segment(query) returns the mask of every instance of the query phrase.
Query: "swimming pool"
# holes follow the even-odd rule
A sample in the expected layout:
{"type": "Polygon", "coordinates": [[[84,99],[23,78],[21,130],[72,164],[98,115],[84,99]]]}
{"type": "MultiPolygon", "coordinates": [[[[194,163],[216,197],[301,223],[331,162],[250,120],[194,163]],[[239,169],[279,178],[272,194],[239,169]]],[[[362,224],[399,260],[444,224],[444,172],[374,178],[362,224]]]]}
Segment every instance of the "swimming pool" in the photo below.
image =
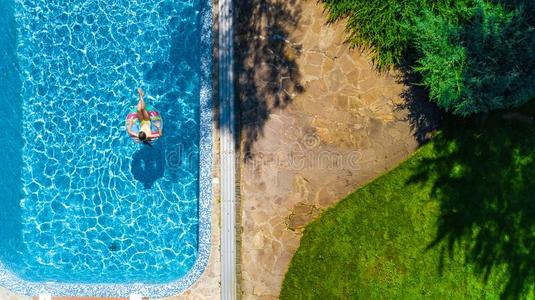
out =
{"type": "Polygon", "coordinates": [[[155,297],[170,295],[184,290],[200,276],[208,258],[210,246],[211,157],[211,10],[209,0],[148,0],[140,1],[116,0],[0,0],[0,115],[4,137],[0,152],[0,285],[22,294],[34,295],[40,292],[48,292],[54,295],[123,296],[134,293],[155,297]],[[159,110],[164,120],[164,136],[150,147],[133,143],[125,133],[124,118],[137,102],[135,89],[138,85],[145,89],[147,103],[159,110]]]}

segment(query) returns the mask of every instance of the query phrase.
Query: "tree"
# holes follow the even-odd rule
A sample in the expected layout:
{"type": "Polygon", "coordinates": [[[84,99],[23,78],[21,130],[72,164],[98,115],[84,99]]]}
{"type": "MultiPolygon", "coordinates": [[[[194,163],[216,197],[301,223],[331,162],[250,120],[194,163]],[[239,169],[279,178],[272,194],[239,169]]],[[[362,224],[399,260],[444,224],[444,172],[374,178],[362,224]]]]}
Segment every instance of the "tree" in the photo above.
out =
{"type": "Polygon", "coordinates": [[[535,97],[535,31],[533,24],[534,5],[502,5],[480,2],[473,10],[473,16],[468,23],[461,25],[452,24],[443,17],[428,10],[417,19],[413,28],[413,41],[420,57],[414,69],[423,75],[423,85],[428,88],[431,99],[443,108],[456,114],[467,115],[499,109],[515,107],[527,102],[535,97]]]}
{"type": "Polygon", "coordinates": [[[346,18],[350,44],[370,51],[377,67],[383,69],[402,64],[408,53],[417,62],[413,69],[422,74],[422,85],[429,89],[430,99],[446,110],[461,115],[467,115],[499,109],[515,107],[535,98],[535,8],[535,1],[531,0],[322,0],[329,13],[329,22],[346,18]]]}

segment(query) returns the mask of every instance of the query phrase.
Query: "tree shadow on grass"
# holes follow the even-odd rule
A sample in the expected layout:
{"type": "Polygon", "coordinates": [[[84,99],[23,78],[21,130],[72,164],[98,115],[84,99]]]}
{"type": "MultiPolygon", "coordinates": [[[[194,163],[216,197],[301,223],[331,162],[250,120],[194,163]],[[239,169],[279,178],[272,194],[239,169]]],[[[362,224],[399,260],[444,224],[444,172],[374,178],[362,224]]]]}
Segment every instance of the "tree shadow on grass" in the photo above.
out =
{"type": "MultiPolygon", "coordinates": [[[[534,289],[535,275],[535,202],[535,131],[532,123],[504,117],[511,113],[496,112],[485,118],[462,119],[450,117],[445,121],[443,133],[434,138],[432,146],[435,154],[432,158],[423,159],[417,167],[416,174],[410,179],[409,184],[423,184],[432,186],[432,197],[439,201],[440,207],[436,237],[427,247],[441,247],[442,261],[449,255],[461,255],[458,249],[463,249],[467,264],[473,265],[476,273],[486,281],[493,273],[505,268],[507,272],[507,279],[502,292],[502,298],[509,299],[521,298],[534,289]]],[[[530,104],[518,111],[530,110],[535,114],[535,104],[530,104]]]]}
{"type": "Polygon", "coordinates": [[[252,148],[254,143],[262,134],[264,127],[274,109],[284,109],[291,102],[294,95],[303,92],[303,88],[300,82],[301,75],[295,58],[300,55],[301,46],[293,43],[289,40],[289,34],[297,28],[301,11],[297,1],[271,0],[236,0],[234,6],[236,14],[235,39],[235,70],[238,78],[236,82],[240,113],[240,132],[242,136],[245,160],[252,158],[252,148]]]}

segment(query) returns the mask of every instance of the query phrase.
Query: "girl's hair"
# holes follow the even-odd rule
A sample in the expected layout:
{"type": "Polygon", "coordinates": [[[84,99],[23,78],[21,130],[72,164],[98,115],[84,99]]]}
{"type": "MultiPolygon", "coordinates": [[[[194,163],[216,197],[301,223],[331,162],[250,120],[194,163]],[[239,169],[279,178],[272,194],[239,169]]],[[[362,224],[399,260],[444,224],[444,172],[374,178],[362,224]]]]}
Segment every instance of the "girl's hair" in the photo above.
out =
{"type": "Polygon", "coordinates": [[[141,141],[145,141],[147,138],[147,136],[145,132],[141,131],[140,132],[139,130],[138,137],[141,141]]]}

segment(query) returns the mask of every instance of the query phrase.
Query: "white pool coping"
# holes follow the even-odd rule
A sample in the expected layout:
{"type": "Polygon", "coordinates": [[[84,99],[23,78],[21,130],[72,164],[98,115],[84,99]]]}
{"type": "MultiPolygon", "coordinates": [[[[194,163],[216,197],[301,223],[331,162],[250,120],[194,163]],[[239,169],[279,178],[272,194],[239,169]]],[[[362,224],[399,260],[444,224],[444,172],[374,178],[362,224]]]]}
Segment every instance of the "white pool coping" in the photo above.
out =
{"type": "Polygon", "coordinates": [[[127,298],[133,293],[144,297],[159,298],[175,295],[184,291],[199,279],[206,267],[210,253],[211,246],[212,180],[212,85],[212,5],[211,0],[203,0],[200,13],[201,29],[201,69],[200,104],[200,149],[199,194],[199,240],[197,258],[193,266],[186,275],[175,281],[164,284],[148,284],[144,283],[122,284],[83,284],[48,282],[32,282],[21,279],[11,272],[0,262],[0,285],[17,294],[32,296],[42,294],[50,294],[54,296],[116,297],[127,298]]]}
{"type": "Polygon", "coordinates": [[[220,138],[221,210],[221,300],[232,300],[236,299],[237,282],[236,261],[236,154],[236,146],[234,102],[235,98],[234,83],[233,56],[233,25],[232,0],[219,0],[218,27],[219,25],[218,46],[219,80],[220,138]]]}

